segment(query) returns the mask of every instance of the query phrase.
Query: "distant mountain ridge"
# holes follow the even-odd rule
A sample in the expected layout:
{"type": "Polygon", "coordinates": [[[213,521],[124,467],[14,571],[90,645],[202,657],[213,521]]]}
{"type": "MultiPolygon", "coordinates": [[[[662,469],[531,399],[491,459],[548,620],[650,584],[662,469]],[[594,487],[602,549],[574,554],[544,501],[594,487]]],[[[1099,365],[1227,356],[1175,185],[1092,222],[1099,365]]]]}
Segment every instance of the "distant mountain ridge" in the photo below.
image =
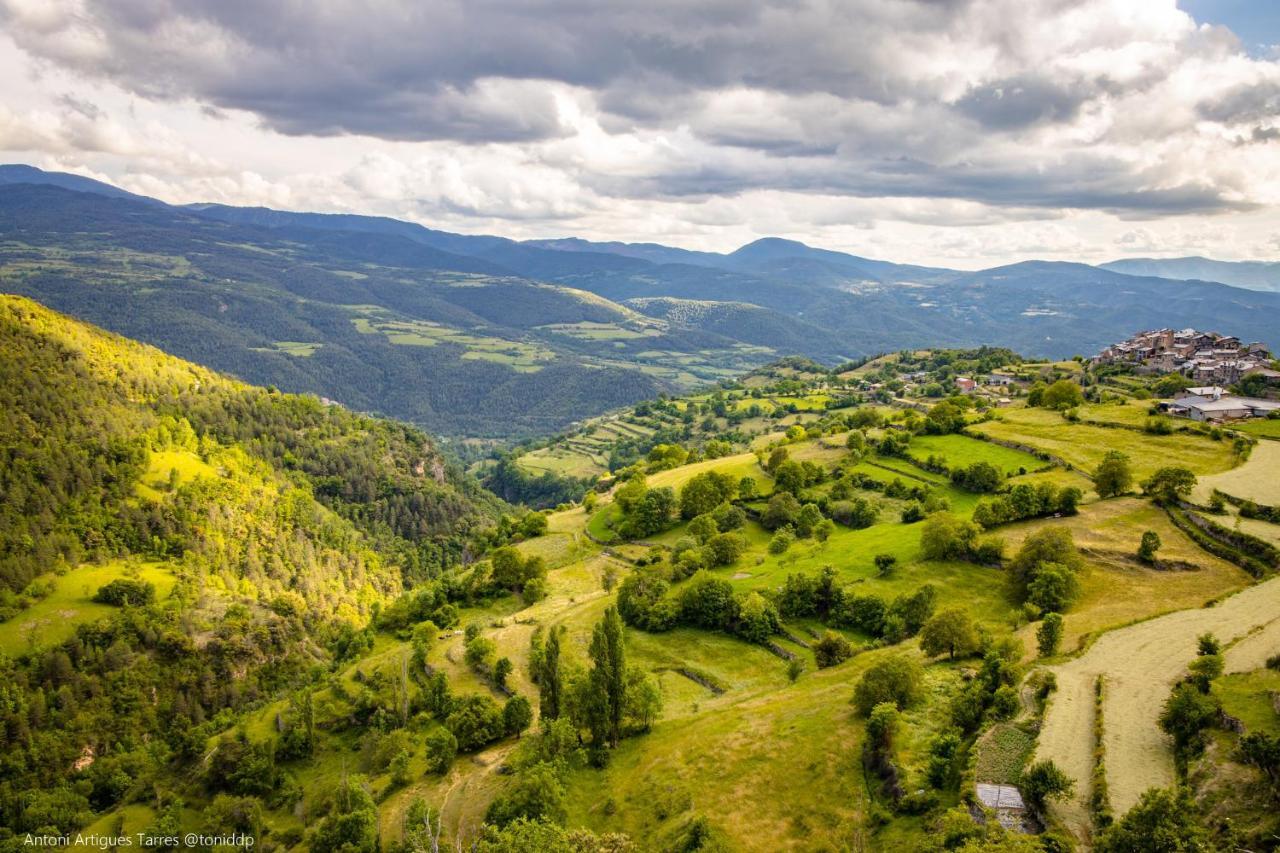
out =
{"type": "Polygon", "coordinates": [[[1165,258],[1135,258],[1119,260],[1099,265],[1101,268],[1132,275],[1150,276],[1171,279],[1212,281],[1249,289],[1280,292],[1280,262],[1245,261],[1237,262],[1218,261],[1202,257],[1165,258]]]}
{"type": "MultiPolygon", "coordinates": [[[[767,237],[725,254],[642,244],[565,239],[520,241],[494,236],[456,234],[384,217],[293,212],[210,204],[171,206],[80,177],[9,165],[0,171],[0,291],[18,293],[255,383],[321,394],[353,407],[406,419],[443,435],[503,438],[550,434],[584,418],[661,393],[726,378],[786,355],[802,355],[828,363],[905,348],[999,345],[1034,356],[1059,357],[1095,352],[1143,327],[1209,327],[1280,347],[1280,293],[1151,274],[1074,263],[1031,261],[972,272],[886,262],[767,237]]],[[[1192,270],[1150,261],[1168,275],[1192,270]]]]}

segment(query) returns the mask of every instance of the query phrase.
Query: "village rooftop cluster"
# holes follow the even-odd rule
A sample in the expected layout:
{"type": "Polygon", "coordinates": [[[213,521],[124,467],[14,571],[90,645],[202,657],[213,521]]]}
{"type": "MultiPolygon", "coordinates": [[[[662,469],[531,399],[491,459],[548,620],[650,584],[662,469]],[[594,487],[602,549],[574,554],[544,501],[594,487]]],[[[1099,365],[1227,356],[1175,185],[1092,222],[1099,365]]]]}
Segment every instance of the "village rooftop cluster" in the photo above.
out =
{"type": "Polygon", "coordinates": [[[1138,373],[1181,373],[1193,381],[1207,384],[1187,388],[1178,393],[1176,399],[1160,404],[1160,409],[1170,414],[1206,422],[1221,422],[1272,416],[1280,409],[1280,401],[1231,394],[1224,386],[1239,383],[1251,377],[1260,377],[1267,386],[1280,382],[1280,371],[1273,369],[1272,354],[1264,344],[1256,342],[1244,344],[1237,337],[1188,329],[1178,331],[1162,329],[1137,333],[1127,340],[1108,347],[1092,359],[1093,364],[1130,366],[1138,373]]]}
{"type": "Polygon", "coordinates": [[[1260,374],[1271,380],[1280,379],[1280,373],[1271,368],[1273,356],[1264,344],[1256,342],[1244,344],[1237,337],[1210,332],[1206,333],[1189,328],[1177,332],[1168,328],[1137,333],[1127,340],[1108,347],[1092,359],[1093,364],[1115,364],[1132,366],[1136,372],[1163,373],[1179,372],[1201,385],[1228,385],[1237,383],[1248,376],[1260,374]]]}

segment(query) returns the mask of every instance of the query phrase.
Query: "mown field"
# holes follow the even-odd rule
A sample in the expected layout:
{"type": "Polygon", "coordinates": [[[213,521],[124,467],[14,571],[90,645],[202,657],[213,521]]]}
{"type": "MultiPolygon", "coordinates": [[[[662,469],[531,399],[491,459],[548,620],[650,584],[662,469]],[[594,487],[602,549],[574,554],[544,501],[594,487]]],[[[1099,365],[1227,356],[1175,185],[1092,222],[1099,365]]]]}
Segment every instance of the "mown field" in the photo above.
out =
{"type": "Polygon", "coordinates": [[[1051,701],[1037,745],[1037,758],[1051,758],[1077,782],[1072,800],[1053,809],[1082,838],[1088,838],[1087,803],[1090,791],[1094,681],[1100,674],[1106,678],[1107,690],[1103,706],[1108,786],[1113,806],[1120,815],[1136,803],[1142,792],[1153,786],[1167,786],[1174,781],[1173,759],[1167,738],[1157,726],[1157,719],[1171,688],[1196,654],[1196,637],[1208,631],[1227,643],[1280,619],[1280,577],[1248,588],[1211,607],[1186,609],[1103,634],[1083,655],[1053,668],[1059,686],[1051,701]]]}
{"type": "Polygon", "coordinates": [[[1214,488],[1233,496],[1266,505],[1280,505],[1280,458],[1280,442],[1263,440],[1259,442],[1252,450],[1248,459],[1237,468],[1201,478],[1194,494],[1197,500],[1206,501],[1214,488]]]}

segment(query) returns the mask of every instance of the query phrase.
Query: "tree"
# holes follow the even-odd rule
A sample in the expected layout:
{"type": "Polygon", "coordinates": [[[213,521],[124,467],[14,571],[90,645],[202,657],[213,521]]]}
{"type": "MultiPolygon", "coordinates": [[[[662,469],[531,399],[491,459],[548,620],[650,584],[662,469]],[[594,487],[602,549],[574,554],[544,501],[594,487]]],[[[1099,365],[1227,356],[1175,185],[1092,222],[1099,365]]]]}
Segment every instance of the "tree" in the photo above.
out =
{"type": "Polygon", "coordinates": [[[518,694],[509,699],[503,708],[503,722],[505,733],[509,736],[517,736],[529,727],[533,719],[532,709],[529,700],[522,695],[518,694]]]}
{"type": "Polygon", "coordinates": [[[1161,728],[1173,738],[1175,749],[1179,754],[1187,755],[1199,752],[1203,739],[1203,731],[1215,722],[1219,714],[1220,704],[1217,698],[1209,693],[1202,692],[1193,684],[1184,682],[1175,686],[1163,709],[1159,720],[1161,728]]]}
{"type": "Polygon", "coordinates": [[[752,591],[743,598],[738,609],[736,632],[747,641],[763,645],[768,641],[769,637],[780,630],[781,624],[777,609],[756,591],[752,591]]]}
{"type": "Polygon", "coordinates": [[[700,544],[705,544],[710,538],[718,533],[719,529],[710,512],[696,517],[687,525],[687,533],[700,544]]]}
{"type": "Polygon", "coordinates": [[[747,543],[743,536],[737,533],[721,533],[713,536],[706,544],[706,550],[710,556],[712,565],[719,566],[727,566],[736,562],[746,549],[747,543]]]}
{"type": "Polygon", "coordinates": [[[1056,653],[1060,644],[1063,633],[1063,618],[1059,613],[1051,612],[1045,614],[1042,622],[1037,631],[1037,640],[1039,652],[1042,657],[1049,657],[1056,653]]]}
{"type": "Polygon", "coordinates": [[[1027,600],[1039,608],[1042,613],[1067,611],[1071,606],[1079,594],[1079,584],[1074,571],[1059,563],[1043,562],[1037,566],[1027,587],[1027,600]]]}
{"type": "Polygon", "coordinates": [[[977,649],[979,642],[978,634],[971,616],[963,608],[954,607],[943,610],[934,615],[921,629],[920,636],[921,647],[928,656],[935,657],[945,652],[953,661],[958,654],[965,655],[971,653],[977,649]]]}
{"type": "Polygon", "coordinates": [[[970,492],[985,493],[993,493],[999,488],[1004,479],[1003,475],[1000,470],[989,462],[980,461],[963,468],[957,468],[951,472],[950,478],[953,483],[970,492]]]}
{"type": "Polygon", "coordinates": [[[564,786],[555,767],[547,762],[540,762],[521,771],[517,776],[515,782],[495,798],[485,813],[485,822],[500,828],[504,827],[521,818],[531,820],[547,819],[553,823],[562,824],[567,817],[564,802],[564,786]]]}
{"type": "Polygon", "coordinates": [[[1158,534],[1154,531],[1147,530],[1143,532],[1137,554],[1138,558],[1145,563],[1152,564],[1156,563],[1156,554],[1162,543],[1158,534]]]}
{"type": "Polygon", "coordinates": [[[777,467],[774,472],[775,486],[779,492],[787,492],[798,497],[809,481],[809,475],[803,463],[792,460],[788,460],[777,467]]]}
{"type": "Polygon", "coordinates": [[[631,726],[641,731],[648,731],[661,713],[663,702],[661,690],[653,677],[631,668],[628,672],[624,703],[624,717],[631,726]]]}
{"type": "Polygon", "coordinates": [[[816,665],[820,668],[827,668],[838,664],[850,658],[853,653],[852,647],[846,638],[835,632],[828,630],[812,647],[814,653],[816,665]]]}
{"type": "Polygon", "coordinates": [[[761,524],[766,530],[774,531],[786,525],[794,525],[798,518],[801,508],[799,501],[791,494],[787,492],[777,492],[771,497],[761,518],[761,524]]]}
{"type": "Polygon", "coordinates": [[[965,418],[964,413],[955,403],[945,400],[931,407],[926,417],[925,425],[926,431],[932,434],[946,434],[958,432],[965,427],[965,418]]]}
{"type": "Polygon", "coordinates": [[[1025,594],[1027,586],[1033,579],[1042,563],[1055,563],[1077,572],[1083,565],[1083,561],[1076,547],[1070,530],[1065,527],[1055,526],[1039,529],[1027,537],[1007,566],[1010,576],[1021,594],[1025,594]]]}
{"type": "Polygon", "coordinates": [[[561,664],[561,639],[562,629],[555,625],[548,633],[536,679],[539,688],[540,700],[540,715],[545,720],[553,720],[559,717],[562,710],[563,688],[563,674],[561,664]]]}
{"type": "Polygon", "coordinates": [[[948,512],[937,512],[924,521],[921,537],[922,550],[926,559],[933,560],[961,559],[967,555],[971,546],[978,536],[979,530],[977,526],[948,512]]]}
{"type": "Polygon", "coordinates": [[[118,578],[99,588],[93,601],[116,606],[144,606],[155,602],[156,596],[155,586],[150,582],[126,578],[118,578]]]}
{"type": "Polygon", "coordinates": [[[919,662],[901,653],[886,657],[870,667],[863,675],[855,689],[853,702],[860,715],[867,716],[875,706],[883,702],[890,702],[900,710],[914,704],[922,695],[923,672],[919,662]]]}
{"type": "Polygon", "coordinates": [[[603,710],[603,729],[592,734],[596,744],[601,745],[605,742],[616,747],[621,738],[626,682],[626,665],[623,632],[623,624],[616,607],[610,606],[599,623],[595,626],[588,651],[592,666],[589,676],[589,683],[595,700],[603,710]]]}
{"type": "Polygon", "coordinates": [[[875,705],[870,712],[866,726],[866,733],[869,742],[879,749],[886,750],[890,748],[899,723],[899,710],[893,702],[886,702],[875,705]]]}
{"type": "Polygon", "coordinates": [[[1098,838],[1095,849],[1100,853],[1197,853],[1209,849],[1207,833],[1199,821],[1197,807],[1188,792],[1163,789],[1151,789],[1142,794],[1137,804],[1098,838]]]}
{"type": "Polygon", "coordinates": [[[458,741],[447,728],[437,728],[427,735],[424,741],[424,747],[427,764],[427,772],[442,775],[449,770],[456,756],[458,748],[458,741]]]}
{"type": "Polygon", "coordinates": [[[730,502],[737,496],[738,486],[732,476],[716,471],[706,471],[694,476],[681,489],[679,501],[681,518],[688,520],[713,511],[723,503],[730,502]]]}
{"type": "Polygon", "coordinates": [[[1169,466],[1158,469],[1153,476],[1142,484],[1144,493],[1152,497],[1158,502],[1168,504],[1175,504],[1190,494],[1197,482],[1195,474],[1189,469],[1179,466],[1169,466]]]}
{"type": "Polygon", "coordinates": [[[1066,798],[1074,788],[1074,781],[1051,760],[1042,760],[1031,765],[1023,772],[1020,787],[1027,800],[1038,809],[1042,808],[1049,798],[1066,798]]]}
{"type": "Polygon", "coordinates": [[[328,816],[322,820],[310,842],[310,849],[324,853],[374,853],[378,847],[377,826],[377,810],[362,776],[351,776],[343,779],[334,795],[332,807],[328,816]]]}
{"type": "Polygon", "coordinates": [[[627,538],[638,538],[661,532],[670,526],[676,503],[674,492],[669,486],[645,490],[643,496],[630,514],[624,527],[627,538]]]}
{"type": "Polygon", "coordinates": [[[471,752],[501,738],[504,734],[502,710],[488,695],[473,695],[455,698],[453,709],[444,723],[457,740],[459,751],[471,752]]]}
{"type": "Polygon", "coordinates": [[[507,680],[511,673],[514,667],[510,659],[506,657],[502,657],[495,662],[493,669],[493,678],[494,682],[499,689],[505,690],[507,686],[507,680]]]}
{"type": "Polygon", "coordinates": [[[796,522],[796,532],[802,538],[807,538],[813,535],[816,528],[823,520],[823,516],[818,506],[813,503],[807,503],[802,506],[796,522]]]}
{"type": "Polygon", "coordinates": [[[894,573],[898,562],[898,558],[891,554],[877,554],[873,559],[876,567],[878,576],[885,578],[891,577],[894,573]]]}
{"type": "Polygon", "coordinates": [[[1083,404],[1084,400],[1082,389],[1077,383],[1067,379],[1061,379],[1045,388],[1039,398],[1039,405],[1046,408],[1056,409],[1060,411],[1072,408],[1083,404]]]}

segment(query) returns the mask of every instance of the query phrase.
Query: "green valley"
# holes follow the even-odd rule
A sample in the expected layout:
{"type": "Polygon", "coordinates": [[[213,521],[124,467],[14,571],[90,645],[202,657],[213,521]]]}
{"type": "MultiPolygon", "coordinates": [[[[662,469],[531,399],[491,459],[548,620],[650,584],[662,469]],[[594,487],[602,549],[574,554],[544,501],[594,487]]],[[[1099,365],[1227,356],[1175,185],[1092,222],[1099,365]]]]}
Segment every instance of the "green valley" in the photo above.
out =
{"type": "MultiPolygon", "coordinates": [[[[1273,507],[1262,502],[1274,459],[1266,437],[1187,421],[1148,430],[1149,379],[1096,374],[1077,363],[1033,364],[1003,349],[910,351],[830,370],[800,358],[775,362],[698,392],[645,401],[475,468],[492,482],[529,490],[543,471],[576,485],[547,511],[514,506],[488,493],[416,429],[311,398],[255,388],[64,317],[20,297],[0,298],[4,515],[0,515],[4,765],[0,811],[12,850],[29,834],[243,831],[265,850],[748,850],[1121,850],[1127,810],[1157,807],[1146,789],[1179,785],[1186,811],[1216,843],[1251,843],[1277,830],[1263,795],[1237,803],[1222,794],[1229,778],[1266,782],[1266,749],[1278,725],[1268,698],[1275,653],[1273,507]],[[1201,722],[1198,752],[1162,732],[1162,711],[1188,690],[1219,704],[1240,729],[1201,722]],[[1015,375],[1013,383],[948,394],[956,375],[1015,375]],[[1218,671],[1189,663],[1207,631],[1223,646],[1218,671]],[[1022,792],[1013,810],[984,801],[1000,784],[1022,792]]],[[[402,346],[441,347],[455,334],[429,324],[369,319],[355,334],[414,337],[402,346]]]]}

